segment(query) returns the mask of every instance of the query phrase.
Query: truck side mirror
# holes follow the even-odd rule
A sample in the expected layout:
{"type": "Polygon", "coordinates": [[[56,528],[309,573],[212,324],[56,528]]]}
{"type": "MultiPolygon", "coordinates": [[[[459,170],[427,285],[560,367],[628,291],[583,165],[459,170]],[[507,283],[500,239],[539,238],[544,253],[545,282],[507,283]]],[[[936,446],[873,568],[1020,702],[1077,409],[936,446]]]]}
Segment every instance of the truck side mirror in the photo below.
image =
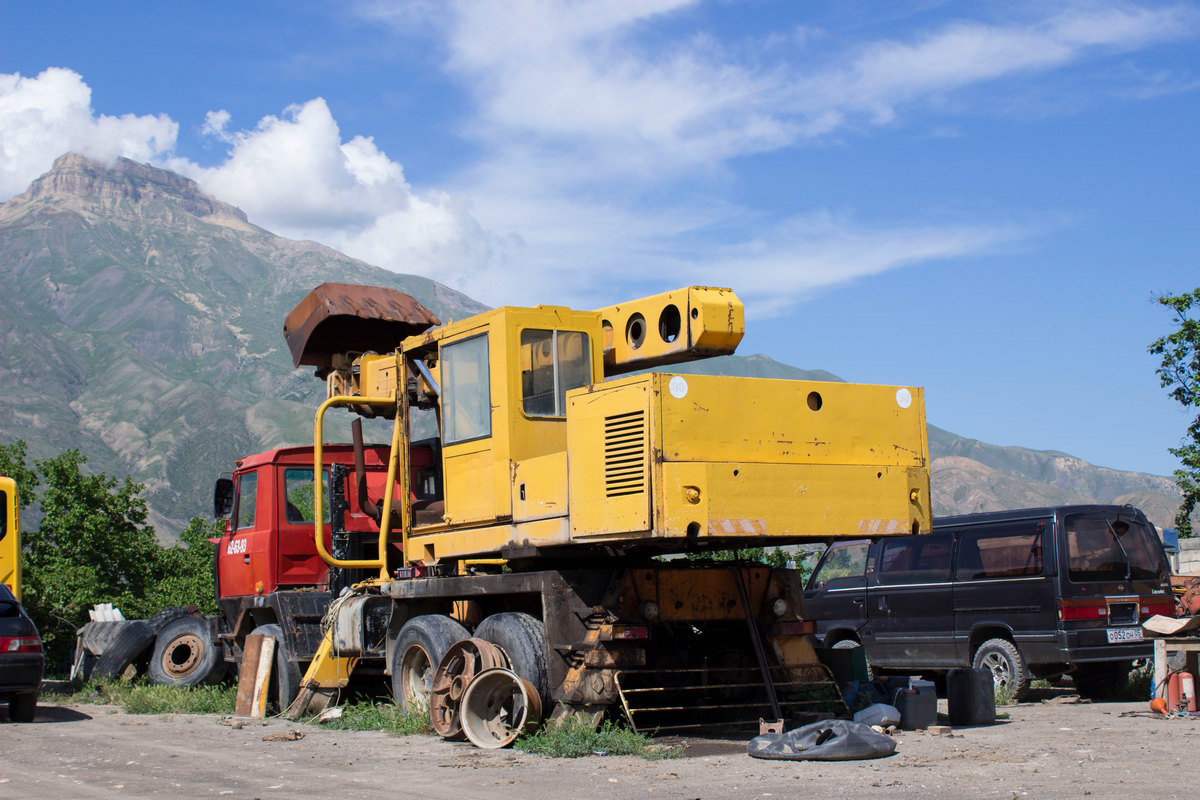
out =
{"type": "Polygon", "coordinates": [[[231,478],[220,478],[215,482],[213,503],[214,511],[214,518],[220,520],[229,520],[232,514],[234,499],[234,485],[231,478]]]}

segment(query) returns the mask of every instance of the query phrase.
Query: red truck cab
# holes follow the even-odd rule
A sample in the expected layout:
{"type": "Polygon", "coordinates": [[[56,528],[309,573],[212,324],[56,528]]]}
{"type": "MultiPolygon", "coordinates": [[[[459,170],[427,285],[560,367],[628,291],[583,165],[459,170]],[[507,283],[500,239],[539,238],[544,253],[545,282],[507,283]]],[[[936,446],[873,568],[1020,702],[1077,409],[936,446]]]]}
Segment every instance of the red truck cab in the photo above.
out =
{"type": "MultiPolygon", "coordinates": [[[[232,479],[232,508],[217,553],[218,598],[261,596],[280,590],[306,588],[329,590],[329,568],[318,555],[313,538],[313,452],[311,447],[287,447],[264,452],[238,460],[232,479]]],[[[379,524],[360,508],[352,469],[342,491],[344,531],[374,550],[379,524]]],[[[368,498],[377,504],[383,498],[387,475],[387,446],[374,445],[363,448],[368,498]]],[[[325,503],[325,547],[334,548],[329,521],[332,464],[352,465],[354,458],[352,445],[328,445],[323,448],[325,503]]],[[[420,500],[436,481],[432,478],[433,454],[429,446],[413,446],[411,455],[413,500],[420,500]]]]}

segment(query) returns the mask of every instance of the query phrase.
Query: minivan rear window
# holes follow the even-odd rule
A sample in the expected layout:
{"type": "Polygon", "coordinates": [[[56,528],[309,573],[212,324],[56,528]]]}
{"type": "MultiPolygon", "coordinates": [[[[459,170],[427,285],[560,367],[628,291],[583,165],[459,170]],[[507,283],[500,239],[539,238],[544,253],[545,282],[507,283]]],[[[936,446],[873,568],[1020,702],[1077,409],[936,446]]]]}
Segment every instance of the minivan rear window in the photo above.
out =
{"type": "Polygon", "coordinates": [[[1022,529],[1009,527],[999,530],[964,531],[960,537],[956,576],[960,580],[971,580],[1018,577],[1040,575],[1043,569],[1043,544],[1044,524],[1040,523],[1022,529]]]}
{"type": "Polygon", "coordinates": [[[1070,514],[1064,520],[1068,553],[1068,578],[1074,582],[1103,581],[1120,581],[1130,579],[1154,579],[1162,577],[1163,559],[1157,537],[1138,521],[1092,514],[1070,514]]]}

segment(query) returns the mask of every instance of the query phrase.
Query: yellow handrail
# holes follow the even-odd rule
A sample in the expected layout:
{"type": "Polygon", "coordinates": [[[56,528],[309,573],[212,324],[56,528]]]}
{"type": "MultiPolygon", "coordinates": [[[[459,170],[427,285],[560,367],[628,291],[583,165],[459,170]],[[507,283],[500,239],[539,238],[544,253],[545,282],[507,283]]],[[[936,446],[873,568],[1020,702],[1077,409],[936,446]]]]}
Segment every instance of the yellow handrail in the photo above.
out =
{"type": "Polygon", "coordinates": [[[398,459],[401,448],[402,428],[402,415],[398,413],[395,422],[389,457],[387,482],[384,497],[380,507],[380,527],[377,559],[345,560],[334,558],[326,549],[323,540],[323,416],[328,409],[335,406],[360,405],[396,405],[396,399],[388,397],[377,398],[341,395],[328,398],[316,411],[314,430],[314,541],[318,554],[327,565],[342,568],[379,568],[381,578],[387,578],[386,567],[386,553],[387,539],[390,528],[391,506],[398,459]]]}

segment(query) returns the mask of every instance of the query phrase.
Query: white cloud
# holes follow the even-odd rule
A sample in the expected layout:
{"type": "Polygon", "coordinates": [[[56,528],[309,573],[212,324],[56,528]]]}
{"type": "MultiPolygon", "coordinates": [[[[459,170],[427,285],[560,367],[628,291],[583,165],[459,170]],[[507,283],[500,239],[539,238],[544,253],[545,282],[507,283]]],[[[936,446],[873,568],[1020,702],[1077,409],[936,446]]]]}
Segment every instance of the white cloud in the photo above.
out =
{"type": "Polygon", "coordinates": [[[1049,71],[1098,54],[1133,50],[1150,44],[1194,35],[1199,14],[1186,5],[1145,8],[1121,2],[1067,4],[1037,18],[1010,23],[950,22],[933,31],[869,42],[831,53],[810,49],[812,40],[829,41],[822,33],[803,28],[787,39],[774,32],[763,37],[760,52],[778,59],[763,66],[706,35],[646,43],[641,35],[654,22],[699,4],[699,0],[612,0],[583,4],[567,0],[512,0],[482,4],[461,0],[441,4],[375,0],[362,13],[409,33],[418,20],[440,31],[447,49],[446,68],[475,97],[479,113],[466,132],[500,152],[514,145],[575,153],[594,173],[608,171],[627,180],[719,163],[732,157],[780,149],[853,125],[891,125],[899,108],[998,79],[1049,71]]]}
{"type": "MultiPolygon", "coordinates": [[[[204,167],[173,154],[178,124],[165,116],[97,115],[81,75],[53,68],[36,77],[0,76],[0,198],[20,192],[60,154],[71,149],[106,160],[118,155],[167,166],[194,178],[212,195],[241,207],[255,223],[289,237],[314,239],[391,270],[424,274],[494,303],[563,302],[601,306],[631,285],[651,291],[692,282],[735,283],[759,314],[782,313],[814,291],[912,263],[972,255],[1022,235],[1006,222],[906,225],[828,217],[821,209],[761,210],[720,200],[737,156],[778,151],[834,134],[896,124],[921,105],[995,81],[1051,72],[1108,53],[1129,51],[1194,33],[1197,15],[1190,8],[1112,3],[1070,4],[1015,22],[959,21],[850,46],[821,30],[793,27],[732,51],[713,33],[664,38],[660,24],[684,17],[700,0],[514,0],[491,3],[412,1],[363,5],[363,14],[407,31],[432,32],[445,53],[445,69],[474,100],[463,129],[484,154],[441,188],[413,187],[403,167],[364,135],[345,139],[324,99],[309,99],[240,129],[225,109],[209,110],[197,129],[229,148],[220,163],[204,167]]],[[[1188,75],[1170,75],[1158,84],[1186,87],[1188,75]]]]}
{"type": "Polygon", "coordinates": [[[169,151],[175,146],[178,125],[165,114],[138,116],[127,114],[116,117],[95,113],[91,107],[91,90],[77,73],[67,69],[49,68],[32,78],[14,74],[0,74],[0,200],[5,200],[25,190],[34,179],[47,170],[58,156],[72,150],[102,161],[111,161],[120,155],[147,162],[169,151]]]}
{"type": "Polygon", "coordinates": [[[1093,53],[1131,51],[1154,42],[1168,41],[1193,35],[1197,24],[1196,10],[1178,6],[1150,9],[1120,3],[1111,5],[1089,4],[1025,24],[993,25],[975,22],[957,22],[908,42],[894,40],[871,43],[850,57],[850,64],[817,73],[796,85],[795,107],[815,113],[835,108],[878,113],[903,103],[1005,77],[1046,71],[1082,60],[1093,53]]]}
{"type": "Polygon", "coordinates": [[[314,239],[381,267],[433,277],[458,288],[467,288],[469,278],[488,260],[491,244],[488,236],[473,217],[466,201],[441,191],[415,192],[405,178],[403,167],[381,151],[370,137],[356,136],[345,142],[325,100],[318,98],[287,108],[281,116],[266,116],[251,130],[229,131],[230,115],[225,111],[208,112],[202,132],[230,145],[226,160],[208,169],[181,159],[171,160],[168,166],[192,177],[210,194],[241,207],[254,223],[290,238],[314,239]]]}

